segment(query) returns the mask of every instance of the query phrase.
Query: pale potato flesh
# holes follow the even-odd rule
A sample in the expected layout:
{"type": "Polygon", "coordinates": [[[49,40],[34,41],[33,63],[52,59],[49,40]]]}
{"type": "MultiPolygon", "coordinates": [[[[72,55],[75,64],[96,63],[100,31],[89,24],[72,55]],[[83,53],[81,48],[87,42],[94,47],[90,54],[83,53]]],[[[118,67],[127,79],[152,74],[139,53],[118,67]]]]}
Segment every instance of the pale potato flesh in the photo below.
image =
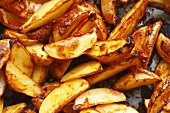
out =
{"type": "Polygon", "coordinates": [[[107,104],[111,103],[118,102],[126,101],[126,96],[121,92],[119,92],[115,90],[107,88],[94,88],[96,89],[91,89],[86,91],[80,95],[75,99],[75,104],[74,102],[73,110],[77,110],[92,107],[90,106],[94,106],[100,104],[107,104]]]}
{"type": "Polygon", "coordinates": [[[23,112],[27,105],[26,103],[20,103],[18,104],[13,105],[9,106],[8,106],[4,108],[2,113],[19,113],[23,112]]]}

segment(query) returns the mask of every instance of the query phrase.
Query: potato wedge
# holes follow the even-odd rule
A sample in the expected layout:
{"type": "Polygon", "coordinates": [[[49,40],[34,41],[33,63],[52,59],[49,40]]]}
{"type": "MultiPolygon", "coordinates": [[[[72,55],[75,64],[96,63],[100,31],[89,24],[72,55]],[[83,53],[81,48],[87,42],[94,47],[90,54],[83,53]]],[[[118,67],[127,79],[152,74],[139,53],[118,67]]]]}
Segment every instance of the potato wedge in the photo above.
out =
{"type": "Polygon", "coordinates": [[[28,46],[26,46],[26,48],[28,51],[30,55],[33,59],[35,63],[41,66],[46,66],[50,65],[53,61],[53,58],[49,57],[47,53],[43,50],[44,44],[39,42],[36,43],[28,46]]]}
{"type": "Polygon", "coordinates": [[[73,0],[53,0],[49,1],[45,3],[32,15],[28,21],[19,28],[19,30],[21,33],[25,33],[35,29],[44,25],[57,18],[65,13],[72,4],[73,2],[73,0]]]}
{"type": "Polygon", "coordinates": [[[34,67],[31,78],[36,84],[41,85],[44,81],[44,80],[46,77],[48,73],[49,68],[47,67],[40,66],[36,64],[34,64],[34,67]]]}
{"type": "Polygon", "coordinates": [[[66,105],[76,97],[83,92],[89,88],[89,85],[87,81],[83,79],[77,79],[61,84],[61,86],[54,89],[45,99],[42,104],[40,108],[39,113],[45,113],[54,112],[58,112],[66,105]]]}
{"type": "Polygon", "coordinates": [[[107,104],[103,105],[99,105],[94,109],[100,113],[140,113],[138,111],[130,106],[128,106],[124,104],[119,104],[113,103],[115,104],[107,104]]]}
{"type": "Polygon", "coordinates": [[[78,57],[79,56],[83,54],[84,52],[85,51],[90,48],[96,43],[97,39],[97,36],[95,28],[92,32],[88,32],[82,35],[77,35],[79,36],[73,35],[75,36],[70,36],[69,38],[59,41],[57,41],[57,42],[45,45],[44,47],[45,53],[46,51],[48,55],[54,58],[58,59],[65,60],[78,57]]]}
{"type": "Polygon", "coordinates": [[[8,106],[4,108],[2,113],[19,113],[23,112],[27,105],[26,103],[20,103],[18,104],[13,105],[9,106],[8,106]]]}
{"type": "Polygon", "coordinates": [[[101,5],[102,13],[104,17],[104,19],[105,19],[107,23],[112,24],[114,24],[115,23],[117,18],[116,13],[116,0],[101,0],[101,5]]]}
{"type": "Polygon", "coordinates": [[[75,104],[74,102],[73,110],[78,110],[91,107],[92,106],[94,106],[100,104],[107,104],[111,103],[118,102],[126,101],[126,96],[121,92],[119,92],[115,90],[107,88],[94,88],[96,89],[91,89],[86,91],[80,95],[75,99],[75,104]]]}
{"type": "Polygon", "coordinates": [[[23,1],[13,0],[1,0],[0,2],[0,6],[1,6],[5,9],[6,9],[15,14],[21,17],[21,18],[25,18],[23,19],[27,18],[28,10],[28,9],[27,5],[28,7],[27,3],[28,4],[27,0],[23,1]]]}
{"type": "Polygon", "coordinates": [[[32,81],[27,75],[23,74],[24,73],[11,62],[9,62],[11,61],[7,62],[5,70],[5,74],[6,76],[7,82],[13,90],[14,90],[18,92],[23,93],[29,96],[34,97],[35,97],[40,94],[42,90],[41,90],[40,86],[39,86],[32,81]]]}
{"type": "Polygon", "coordinates": [[[109,36],[107,40],[121,39],[127,36],[132,33],[132,32],[138,24],[141,19],[145,13],[146,8],[148,5],[148,0],[139,0],[127,13],[123,16],[117,25],[113,30],[109,36]]]}
{"type": "Polygon", "coordinates": [[[95,85],[95,84],[105,80],[113,76],[114,76],[119,73],[131,67],[132,66],[136,65],[139,61],[135,58],[131,58],[126,61],[122,61],[118,63],[116,63],[112,65],[109,66],[103,70],[103,71],[88,77],[86,79],[89,83],[91,85],[95,85]]]}
{"type": "Polygon", "coordinates": [[[0,97],[0,113],[2,113],[4,105],[4,101],[2,97],[0,97]]]}
{"type": "Polygon", "coordinates": [[[64,82],[78,78],[79,78],[91,75],[99,72],[103,70],[101,63],[96,61],[88,61],[90,62],[86,62],[75,67],[68,72],[61,78],[61,82],[64,82]]]}
{"type": "Polygon", "coordinates": [[[158,39],[156,43],[156,48],[159,54],[166,62],[170,63],[170,59],[169,56],[170,52],[169,51],[170,44],[170,40],[167,36],[166,38],[161,32],[158,37],[158,39]]]}
{"type": "Polygon", "coordinates": [[[123,76],[116,82],[114,84],[113,88],[117,90],[127,90],[139,87],[143,85],[147,85],[152,84],[160,80],[161,80],[159,76],[154,73],[144,69],[137,69],[137,70],[130,72],[127,74],[123,76]]]}
{"type": "Polygon", "coordinates": [[[57,60],[55,59],[50,65],[49,69],[50,73],[51,76],[58,79],[61,79],[67,70],[69,66],[72,61],[72,59],[64,60],[57,60]]]}
{"type": "Polygon", "coordinates": [[[26,20],[21,18],[14,14],[4,9],[0,8],[0,22],[9,28],[13,30],[17,31],[19,27],[21,27],[26,21],[26,20]]]}
{"type": "Polygon", "coordinates": [[[166,111],[170,111],[170,102],[167,102],[169,103],[162,108],[166,111]]]}
{"type": "Polygon", "coordinates": [[[0,72],[0,96],[2,96],[5,90],[6,86],[5,74],[4,69],[1,69],[0,72]]]}
{"type": "Polygon", "coordinates": [[[10,56],[11,51],[10,48],[10,40],[0,40],[0,70],[2,67],[8,59],[10,56]]]}
{"type": "Polygon", "coordinates": [[[11,47],[11,52],[9,60],[20,70],[21,70],[21,72],[29,77],[31,77],[33,70],[34,65],[30,56],[28,52],[24,46],[19,43],[15,42],[17,43],[14,42],[11,47]]]}
{"type": "Polygon", "coordinates": [[[85,108],[87,109],[83,109],[78,113],[100,113],[97,111],[93,108],[85,108]]]}

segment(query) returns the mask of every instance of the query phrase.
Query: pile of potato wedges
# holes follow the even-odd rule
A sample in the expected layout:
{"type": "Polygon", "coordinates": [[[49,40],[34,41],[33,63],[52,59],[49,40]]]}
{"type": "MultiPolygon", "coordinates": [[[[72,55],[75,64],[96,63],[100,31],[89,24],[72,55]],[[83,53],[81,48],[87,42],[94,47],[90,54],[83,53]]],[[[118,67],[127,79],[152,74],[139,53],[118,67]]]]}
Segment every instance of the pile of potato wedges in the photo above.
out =
{"type": "Polygon", "coordinates": [[[165,25],[165,20],[159,19],[155,19],[148,23],[146,18],[148,7],[152,7],[161,11],[170,19],[170,5],[169,0],[80,0],[1,0],[0,3],[0,80],[0,113],[170,113],[170,107],[170,37],[161,30],[165,25]],[[126,93],[143,86],[147,86],[151,92],[147,98],[142,97],[142,106],[146,106],[143,111],[130,104],[126,93]],[[157,62],[154,70],[150,70],[151,62],[157,62]],[[120,7],[129,7],[120,14],[120,7]],[[160,59],[154,60],[155,52],[160,59]],[[106,82],[116,77],[111,84],[106,82]],[[104,82],[110,85],[100,85],[104,82]]]}

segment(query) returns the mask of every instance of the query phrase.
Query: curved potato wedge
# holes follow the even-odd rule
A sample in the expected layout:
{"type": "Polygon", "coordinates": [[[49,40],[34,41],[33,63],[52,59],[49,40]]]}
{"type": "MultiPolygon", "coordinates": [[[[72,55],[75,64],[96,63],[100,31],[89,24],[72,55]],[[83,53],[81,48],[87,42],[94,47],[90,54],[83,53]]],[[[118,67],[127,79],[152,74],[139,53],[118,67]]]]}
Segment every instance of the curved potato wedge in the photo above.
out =
{"type": "Polygon", "coordinates": [[[103,105],[99,105],[94,109],[100,113],[139,113],[137,110],[131,107],[124,104],[107,104],[103,105]]]}
{"type": "Polygon", "coordinates": [[[19,32],[24,33],[28,32],[44,25],[57,18],[65,13],[72,4],[74,0],[53,0],[49,1],[45,3],[32,15],[28,21],[19,28],[19,32]]]}
{"type": "Polygon", "coordinates": [[[50,65],[53,61],[53,58],[49,57],[47,53],[43,50],[44,44],[39,42],[36,43],[28,46],[26,46],[26,48],[28,51],[30,55],[33,59],[35,63],[41,66],[46,66],[50,65]]]}
{"type": "Polygon", "coordinates": [[[101,5],[102,13],[107,23],[112,24],[114,24],[117,18],[116,13],[116,0],[101,0],[101,5]]]}
{"type": "Polygon", "coordinates": [[[85,108],[87,109],[83,109],[78,113],[100,113],[97,111],[93,108],[85,108]]]}
{"type": "Polygon", "coordinates": [[[29,96],[34,97],[35,97],[41,93],[41,89],[40,86],[39,86],[32,81],[27,75],[23,74],[23,72],[19,69],[11,62],[9,62],[11,61],[7,62],[5,71],[7,82],[13,90],[17,91],[18,92],[23,93],[29,96]]]}
{"type": "Polygon", "coordinates": [[[9,106],[8,106],[4,108],[2,113],[19,113],[23,112],[27,105],[26,103],[20,103],[18,104],[13,105],[9,106]]]}
{"type": "Polygon", "coordinates": [[[101,63],[96,61],[90,61],[85,63],[84,63],[77,66],[72,69],[68,72],[61,78],[61,82],[64,82],[78,78],[79,78],[91,75],[99,72],[103,70],[101,63]]]}
{"type": "Polygon", "coordinates": [[[10,40],[6,39],[2,40],[0,40],[0,70],[2,67],[8,59],[10,56],[11,51],[10,48],[10,40]]]}
{"type": "Polygon", "coordinates": [[[0,96],[2,96],[5,90],[6,86],[5,73],[3,69],[1,69],[0,72],[0,96]]]}
{"type": "Polygon", "coordinates": [[[58,112],[66,105],[76,97],[83,92],[89,88],[89,85],[87,81],[83,79],[77,79],[61,84],[61,86],[54,89],[45,99],[40,107],[39,113],[45,113],[54,112],[58,112]]]}
{"type": "Polygon", "coordinates": [[[170,51],[169,52],[170,44],[170,39],[166,37],[161,33],[160,33],[157,40],[156,44],[156,48],[159,54],[166,62],[170,63],[170,57],[169,59],[170,51]]]}
{"type": "Polygon", "coordinates": [[[127,36],[132,33],[132,32],[138,24],[141,19],[145,13],[146,8],[148,5],[148,0],[139,0],[128,12],[124,15],[117,25],[113,30],[109,36],[107,40],[121,39],[127,36]]]}
{"type": "Polygon", "coordinates": [[[10,12],[4,9],[0,8],[0,22],[9,28],[16,31],[20,28],[18,27],[20,27],[28,20],[25,20],[10,12]]]}
{"type": "Polygon", "coordinates": [[[133,73],[133,71],[123,76],[116,82],[114,84],[113,88],[117,90],[127,90],[139,87],[143,85],[147,85],[152,84],[160,80],[161,80],[157,74],[156,76],[156,74],[144,69],[137,69],[139,70],[135,70],[133,73]]]}
{"type": "Polygon", "coordinates": [[[34,65],[30,56],[28,52],[24,46],[19,43],[16,43],[14,42],[11,47],[11,52],[9,60],[19,69],[21,70],[21,72],[29,77],[31,77],[33,70],[34,65]]]}
{"type": "Polygon", "coordinates": [[[85,51],[90,48],[96,43],[97,39],[97,36],[95,28],[91,33],[91,31],[86,33],[82,35],[75,36],[75,35],[69,37],[69,38],[59,41],[57,41],[57,42],[45,45],[44,49],[47,54],[52,57],[58,59],[65,60],[77,57],[83,54],[84,52],[85,51]]]}
{"type": "Polygon", "coordinates": [[[118,102],[126,101],[126,96],[121,92],[119,92],[115,90],[107,88],[94,88],[96,89],[91,89],[86,91],[80,95],[75,99],[75,104],[74,102],[73,110],[78,110],[91,107],[92,106],[94,106],[100,104],[107,104],[111,103],[118,102]]]}

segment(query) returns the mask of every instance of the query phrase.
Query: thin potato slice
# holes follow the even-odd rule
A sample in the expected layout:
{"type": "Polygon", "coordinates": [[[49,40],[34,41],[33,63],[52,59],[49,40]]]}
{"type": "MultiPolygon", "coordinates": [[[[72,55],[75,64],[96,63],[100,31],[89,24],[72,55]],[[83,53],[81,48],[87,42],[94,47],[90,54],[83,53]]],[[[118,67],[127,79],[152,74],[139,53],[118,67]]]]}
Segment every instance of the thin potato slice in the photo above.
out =
{"type": "Polygon", "coordinates": [[[143,85],[147,85],[152,84],[160,80],[161,80],[158,75],[147,70],[142,69],[138,69],[140,70],[137,70],[133,72],[133,71],[127,74],[122,77],[116,82],[114,84],[113,88],[117,90],[127,90],[139,87],[143,85]]]}
{"type": "Polygon", "coordinates": [[[66,105],[76,97],[89,88],[89,85],[87,81],[83,79],[77,79],[61,84],[61,86],[54,89],[45,99],[42,104],[40,108],[39,113],[45,113],[54,112],[58,112],[66,105]]]}
{"type": "Polygon", "coordinates": [[[29,31],[33,30],[44,25],[57,18],[65,13],[72,4],[74,0],[53,0],[49,1],[45,3],[32,15],[28,21],[19,28],[19,30],[21,33],[25,33],[29,31]]]}
{"type": "Polygon", "coordinates": [[[27,95],[32,97],[36,97],[37,95],[41,93],[41,89],[40,86],[39,86],[32,81],[27,75],[23,74],[23,72],[19,69],[11,62],[9,62],[11,61],[7,62],[5,71],[7,82],[13,90],[17,91],[18,92],[23,93],[27,95]]]}
{"type": "Polygon", "coordinates": [[[90,61],[85,63],[84,63],[77,66],[72,69],[68,72],[61,78],[61,82],[64,82],[78,78],[84,77],[90,75],[94,74],[103,70],[101,63],[96,61],[90,61]]]}
{"type": "Polygon", "coordinates": [[[94,109],[100,113],[139,113],[137,110],[131,107],[124,104],[107,104],[103,105],[99,105],[94,109]]]}
{"type": "Polygon", "coordinates": [[[0,70],[2,67],[8,59],[10,56],[11,51],[10,50],[10,40],[0,40],[0,70]]]}
{"type": "Polygon", "coordinates": [[[115,23],[117,18],[116,13],[116,0],[101,0],[101,5],[102,13],[107,23],[112,24],[114,24],[115,23]]]}
{"type": "Polygon", "coordinates": [[[4,69],[1,69],[0,72],[0,96],[2,96],[5,90],[6,86],[5,74],[4,69]]]}
{"type": "Polygon", "coordinates": [[[96,43],[97,39],[97,36],[95,28],[92,32],[84,33],[86,34],[76,36],[74,35],[75,36],[70,36],[69,38],[59,41],[57,41],[57,42],[45,45],[44,49],[47,54],[52,57],[58,59],[65,60],[78,57],[79,56],[83,54],[84,52],[85,51],[90,48],[96,43]]]}
{"type": "Polygon", "coordinates": [[[9,58],[12,63],[19,69],[24,73],[22,74],[28,75],[26,76],[31,77],[33,70],[34,65],[30,56],[28,52],[24,46],[19,43],[15,42],[17,43],[14,42],[11,47],[11,51],[10,58],[9,58]]]}
{"type": "Polygon", "coordinates": [[[83,109],[78,113],[100,113],[97,111],[93,108],[85,108],[87,109],[83,109]]]}
{"type": "Polygon", "coordinates": [[[126,96],[122,93],[112,89],[106,88],[94,88],[96,89],[91,89],[86,91],[80,95],[75,99],[75,104],[74,102],[73,110],[78,110],[91,107],[92,106],[94,106],[100,104],[107,104],[111,103],[118,102],[126,101],[126,96]]]}
{"type": "Polygon", "coordinates": [[[4,100],[1,96],[0,98],[0,113],[2,113],[4,106],[4,100]]]}
{"type": "Polygon", "coordinates": [[[156,48],[159,54],[166,62],[170,63],[170,57],[169,59],[170,51],[169,53],[170,44],[170,40],[167,36],[166,38],[162,33],[160,33],[157,40],[156,44],[156,48]]]}
{"type": "Polygon", "coordinates": [[[88,77],[86,79],[89,83],[91,85],[95,85],[95,84],[105,80],[113,76],[114,76],[119,73],[137,64],[138,62],[139,61],[135,58],[131,58],[133,59],[129,59],[126,61],[122,61],[118,63],[113,64],[104,69],[103,71],[88,77]]]}
{"type": "Polygon", "coordinates": [[[108,40],[120,39],[125,37],[132,33],[132,32],[138,24],[141,19],[145,13],[146,8],[148,5],[148,0],[139,0],[128,12],[124,15],[117,25],[113,30],[108,38],[108,40]]]}
{"type": "Polygon", "coordinates": [[[50,58],[47,53],[43,50],[44,44],[39,42],[36,43],[28,46],[26,46],[26,48],[33,59],[35,63],[41,66],[46,66],[50,65],[53,61],[53,58],[50,58]]]}
{"type": "Polygon", "coordinates": [[[67,70],[69,66],[72,61],[72,59],[64,60],[57,60],[55,59],[50,65],[49,69],[50,71],[50,75],[55,78],[60,79],[61,79],[67,70]]]}
{"type": "Polygon", "coordinates": [[[46,67],[40,66],[36,64],[34,64],[34,67],[33,72],[31,78],[36,84],[41,85],[44,81],[48,73],[48,69],[50,68],[46,67]]]}
{"type": "Polygon", "coordinates": [[[4,108],[2,113],[22,113],[26,107],[28,105],[25,103],[20,103],[18,104],[13,105],[9,106],[8,106],[4,108]]]}

